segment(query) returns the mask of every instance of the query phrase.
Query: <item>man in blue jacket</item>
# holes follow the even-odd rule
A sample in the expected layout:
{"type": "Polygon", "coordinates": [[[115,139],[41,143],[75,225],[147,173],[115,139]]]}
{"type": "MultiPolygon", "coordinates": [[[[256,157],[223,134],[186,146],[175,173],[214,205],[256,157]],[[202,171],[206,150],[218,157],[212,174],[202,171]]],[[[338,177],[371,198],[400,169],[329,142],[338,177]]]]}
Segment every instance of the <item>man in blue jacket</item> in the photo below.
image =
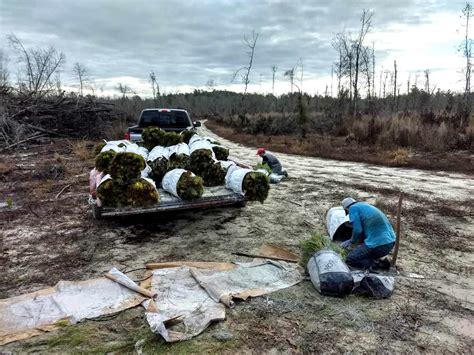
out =
{"type": "Polygon", "coordinates": [[[375,266],[379,266],[379,259],[389,254],[395,243],[395,233],[390,223],[385,215],[377,208],[367,203],[362,202],[358,202],[349,196],[342,201],[343,208],[349,216],[349,219],[352,226],[352,237],[340,245],[347,249],[354,244],[362,243],[348,253],[346,260],[347,265],[360,269],[370,269],[375,266]]]}

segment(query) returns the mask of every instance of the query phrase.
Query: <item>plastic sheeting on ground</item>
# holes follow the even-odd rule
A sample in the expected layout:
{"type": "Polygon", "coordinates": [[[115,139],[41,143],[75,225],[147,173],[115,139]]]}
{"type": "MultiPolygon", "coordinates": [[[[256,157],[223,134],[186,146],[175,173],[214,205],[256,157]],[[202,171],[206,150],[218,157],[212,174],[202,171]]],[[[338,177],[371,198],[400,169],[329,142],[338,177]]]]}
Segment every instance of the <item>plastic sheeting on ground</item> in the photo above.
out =
{"type": "Polygon", "coordinates": [[[154,301],[145,301],[143,304],[146,310],[146,317],[152,331],[160,335],[168,342],[172,342],[189,339],[199,334],[206,329],[211,322],[225,319],[225,307],[222,303],[215,302],[193,277],[188,266],[182,266],[177,268],[158,269],[154,270],[151,282],[151,291],[158,293],[154,301]]]}
{"type": "Polygon", "coordinates": [[[246,300],[249,297],[255,297],[292,286],[303,280],[303,270],[299,265],[282,261],[256,259],[250,263],[239,263],[237,267],[232,270],[226,271],[220,271],[200,269],[189,269],[193,276],[215,301],[221,302],[230,307],[234,305],[233,298],[246,300]]]}
{"type": "MultiPolygon", "coordinates": [[[[244,299],[262,295],[292,286],[303,280],[303,269],[294,263],[264,259],[255,259],[250,263],[186,262],[153,263],[147,265],[152,276],[143,281],[139,287],[124,274],[115,269],[111,270],[107,276],[118,280],[114,281],[104,278],[77,282],[61,281],[54,287],[0,301],[0,345],[26,338],[56,329],[66,324],[117,312],[142,304],[145,309],[147,320],[153,332],[161,335],[166,341],[171,342],[189,339],[203,332],[211,322],[225,319],[225,306],[232,306],[234,298],[244,299]],[[153,299],[144,297],[136,292],[148,293],[153,299]]],[[[261,251],[273,256],[283,254],[287,257],[283,250],[272,245],[264,245],[261,251]]]]}
{"type": "Polygon", "coordinates": [[[233,298],[245,299],[262,295],[292,286],[303,280],[303,270],[298,264],[262,259],[257,259],[250,263],[237,264],[232,268],[197,268],[186,266],[153,270],[150,287],[151,291],[158,293],[154,301],[145,301],[143,304],[147,311],[146,316],[152,331],[162,336],[166,341],[171,342],[189,339],[203,332],[211,322],[225,319],[225,305],[230,306],[234,305],[233,298]]]}
{"type": "Polygon", "coordinates": [[[37,335],[56,329],[69,323],[74,323],[86,319],[114,313],[139,305],[146,298],[124,287],[117,283],[106,278],[99,278],[86,281],[73,282],[67,281],[60,281],[53,287],[27,294],[2,300],[0,300],[0,345],[37,335]]]}

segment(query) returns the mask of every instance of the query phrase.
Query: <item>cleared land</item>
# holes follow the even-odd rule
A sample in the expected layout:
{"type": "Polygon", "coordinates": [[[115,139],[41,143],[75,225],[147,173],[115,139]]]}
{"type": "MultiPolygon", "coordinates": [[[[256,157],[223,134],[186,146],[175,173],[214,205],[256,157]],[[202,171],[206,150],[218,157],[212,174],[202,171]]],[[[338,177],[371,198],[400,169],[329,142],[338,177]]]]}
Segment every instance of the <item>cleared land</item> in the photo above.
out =
{"type": "MultiPolygon", "coordinates": [[[[2,235],[0,269],[0,297],[5,298],[51,286],[61,279],[76,280],[96,277],[114,266],[130,270],[142,267],[146,262],[181,260],[223,261],[246,260],[230,253],[237,251],[256,252],[263,241],[277,243],[299,253],[299,243],[314,233],[325,233],[324,213],[329,207],[337,205],[347,195],[369,200],[384,210],[394,222],[399,188],[406,192],[402,216],[402,239],[398,265],[405,275],[411,272],[423,275],[424,279],[401,276],[397,278],[396,290],[391,299],[379,301],[353,296],[341,299],[320,296],[308,281],[288,289],[241,303],[227,312],[228,320],[213,325],[202,335],[190,341],[171,345],[164,344],[149,331],[141,309],[133,309],[112,317],[84,322],[55,332],[4,346],[3,351],[75,352],[80,351],[133,351],[136,342],[145,339],[144,351],[185,352],[287,351],[294,352],[391,351],[470,352],[474,339],[474,282],[472,278],[474,261],[474,200],[473,175],[384,167],[283,154],[278,155],[292,178],[271,188],[269,199],[263,204],[250,202],[245,208],[229,208],[132,218],[94,221],[87,205],[88,173],[94,161],[87,155],[87,145],[60,139],[50,144],[32,146],[14,153],[0,155],[0,193],[10,206],[0,208],[2,235]],[[230,333],[230,340],[222,341],[222,333],[230,333]],[[57,194],[67,185],[71,185],[57,198],[57,194]]],[[[215,137],[231,150],[231,157],[248,164],[256,164],[255,150],[215,137]]],[[[136,279],[140,278],[141,270],[130,274],[136,279]]],[[[203,134],[214,135],[203,127],[203,134]]]]}

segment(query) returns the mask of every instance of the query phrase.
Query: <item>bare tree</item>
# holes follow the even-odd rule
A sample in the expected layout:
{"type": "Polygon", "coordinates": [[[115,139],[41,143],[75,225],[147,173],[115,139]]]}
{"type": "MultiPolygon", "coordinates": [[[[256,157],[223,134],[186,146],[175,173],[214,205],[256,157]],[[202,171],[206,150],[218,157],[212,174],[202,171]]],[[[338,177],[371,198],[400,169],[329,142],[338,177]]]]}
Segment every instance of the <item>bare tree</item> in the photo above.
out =
{"type": "Polygon", "coordinates": [[[83,91],[84,85],[87,79],[88,71],[88,69],[82,64],[78,62],[76,62],[73,67],[73,71],[76,77],[79,81],[79,92],[80,96],[83,96],[83,91]]]}
{"type": "Polygon", "coordinates": [[[272,93],[274,96],[274,91],[275,79],[275,75],[278,69],[278,66],[274,65],[272,67],[272,93]]]}
{"type": "Polygon", "coordinates": [[[18,38],[13,33],[7,37],[10,44],[17,53],[19,62],[24,63],[26,72],[26,80],[19,78],[20,87],[26,88],[36,98],[49,94],[55,87],[54,75],[65,62],[65,54],[57,51],[54,47],[50,47],[47,49],[26,49],[18,38]]]}
{"type": "Polygon", "coordinates": [[[4,50],[0,49],[0,87],[5,86],[7,86],[9,81],[9,74],[7,66],[8,60],[8,58],[4,50]]]}
{"type": "Polygon", "coordinates": [[[372,19],[373,13],[369,12],[370,11],[364,9],[361,18],[361,26],[358,37],[354,43],[354,66],[355,64],[354,73],[354,80],[353,85],[354,89],[353,108],[353,114],[356,115],[358,108],[359,84],[359,75],[361,63],[361,56],[363,52],[363,45],[365,37],[369,31],[372,25],[372,19]]]}
{"type": "Polygon", "coordinates": [[[466,59],[465,78],[465,88],[464,93],[466,97],[470,94],[471,69],[471,59],[472,55],[471,46],[471,40],[469,37],[469,26],[470,18],[474,12],[470,3],[466,3],[466,4],[462,11],[464,16],[466,20],[465,29],[465,38],[462,47],[463,51],[463,55],[466,59]]]}
{"type": "Polygon", "coordinates": [[[152,92],[153,96],[154,104],[156,107],[158,104],[158,98],[160,95],[160,88],[154,72],[152,70],[150,73],[150,80],[152,88],[152,92]]]}
{"type": "Polygon", "coordinates": [[[372,96],[374,97],[376,96],[375,85],[375,46],[373,41],[372,44],[372,88],[373,92],[372,96]]]}
{"type": "Polygon", "coordinates": [[[393,95],[393,109],[396,110],[398,105],[396,105],[397,99],[397,73],[398,75],[396,60],[394,60],[394,78],[393,95]]]}
{"type": "Polygon", "coordinates": [[[120,92],[122,94],[121,101],[122,105],[124,103],[127,97],[127,95],[131,94],[135,94],[135,93],[131,88],[131,87],[125,84],[119,83],[117,84],[116,90],[120,92]]]}
{"type": "Polygon", "coordinates": [[[214,89],[215,85],[216,85],[214,80],[213,79],[209,79],[206,83],[206,85],[208,89],[209,91],[210,89],[210,91],[214,89]]]}
{"type": "Polygon", "coordinates": [[[292,92],[293,94],[293,86],[295,85],[294,82],[295,68],[292,68],[288,70],[284,73],[284,76],[288,76],[290,81],[291,94],[292,92]]]}
{"type": "Polygon", "coordinates": [[[303,91],[303,83],[304,71],[304,67],[302,57],[300,57],[299,66],[301,71],[300,72],[300,91],[303,91]]]}
{"type": "Polygon", "coordinates": [[[244,41],[249,49],[251,51],[247,52],[249,59],[249,64],[246,66],[239,69],[234,73],[232,81],[234,81],[239,74],[241,75],[241,79],[245,86],[244,93],[245,95],[247,92],[248,85],[250,82],[250,73],[252,68],[255,49],[257,42],[259,34],[252,30],[252,38],[250,39],[245,36],[244,41]],[[243,74],[239,73],[243,72],[243,74]]]}
{"type": "Polygon", "coordinates": [[[429,95],[430,93],[430,84],[429,79],[430,71],[431,70],[427,69],[424,71],[425,77],[425,90],[429,95]]]}

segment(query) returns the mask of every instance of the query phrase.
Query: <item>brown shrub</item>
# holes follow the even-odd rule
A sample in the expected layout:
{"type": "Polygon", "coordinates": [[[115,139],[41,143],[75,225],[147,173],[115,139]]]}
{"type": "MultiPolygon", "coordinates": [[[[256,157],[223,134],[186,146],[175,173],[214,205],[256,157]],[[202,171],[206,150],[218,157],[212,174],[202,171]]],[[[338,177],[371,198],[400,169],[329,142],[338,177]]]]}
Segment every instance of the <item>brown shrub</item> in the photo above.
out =
{"type": "Polygon", "coordinates": [[[405,149],[399,148],[392,153],[392,156],[391,163],[396,166],[401,166],[406,165],[409,161],[410,156],[409,151],[405,149]]]}

